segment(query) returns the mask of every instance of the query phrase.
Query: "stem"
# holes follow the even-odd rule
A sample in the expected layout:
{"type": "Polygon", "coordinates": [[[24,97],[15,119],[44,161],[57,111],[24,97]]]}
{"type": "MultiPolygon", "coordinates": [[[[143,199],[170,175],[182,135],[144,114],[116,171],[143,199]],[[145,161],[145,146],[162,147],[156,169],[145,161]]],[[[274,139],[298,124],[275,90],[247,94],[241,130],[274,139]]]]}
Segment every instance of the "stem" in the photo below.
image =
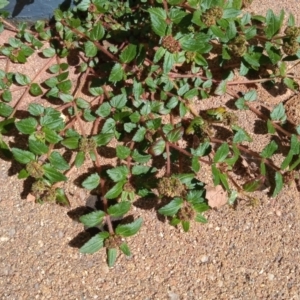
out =
{"type": "MultiPolygon", "coordinates": [[[[21,102],[25,96],[29,91],[30,90],[30,86],[29,84],[26,88],[26,89],[23,94],[19,99],[16,104],[12,113],[10,117],[13,117],[17,110],[21,102]]],[[[31,82],[34,82],[40,75],[48,66],[56,56],[53,56],[53,57],[49,59],[47,63],[44,65],[42,69],[38,71],[38,72],[32,80],[31,82]]]]}
{"type": "MultiPolygon", "coordinates": [[[[236,145],[238,149],[248,154],[249,156],[254,157],[261,161],[264,160],[264,162],[272,168],[277,171],[280,171],[280,168],[275,165],[274,165],[272,161],[268,159],[262,158],[258,153],[248,149],[242,146],[237,144],[238,145],[236,145]]],[[[219,144],[223,144],[224,142],[225,141],[214,138],[210,138],[211,142],[219,144]]],[[[232,143],[230,142],[227,143],[230,145],[232,145],[232,143]]]]}
{"type": "Polygon", "coordinates": [[[11,28],[7,30],[9,30],[13,31],[17,33],[19,32],[17,28],[13,25],[8,22],[1,17],[0,16],[0,21],[6,25],[7,26],[11,28]]]}
{"type": "MultiPolygon", "coordinates": [[[[98,42],[94,41],[92,41],[97,48],[103,53],[107,56],[114,61],[118,62],[118,58],[116,57],[112,54],[106,49],[98,42]]],[[[90,39],[84,34],[76,29],[71,27],[63,20],[60,22],[65,26],[67,27],[72,31],[78,35],[83,37],[88,40],[90,39]]]]}
{"type": "Polygon", "coordinates": [[[166,142],[166,147],[167,161],[167,165],[166,176],[169,177],[171,173],[171,168],[170,155],[169,142],[166,142]]]}

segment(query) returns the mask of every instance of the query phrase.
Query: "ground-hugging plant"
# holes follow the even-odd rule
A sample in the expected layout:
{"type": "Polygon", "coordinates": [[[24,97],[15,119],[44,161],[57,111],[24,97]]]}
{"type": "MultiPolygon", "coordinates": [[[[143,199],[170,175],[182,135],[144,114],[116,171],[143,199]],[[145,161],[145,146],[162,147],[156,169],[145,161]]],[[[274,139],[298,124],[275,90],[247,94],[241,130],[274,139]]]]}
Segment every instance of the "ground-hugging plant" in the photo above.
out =
{"type": "MultiPolygon", "coordinates": [[[[299,40],[300,28],[295,26],[294,16],[290,15],[287,26],[283,25],[284,11],[277,16],[270,9],[265,17],[242,11],[243,5],[248,6],[251,1],[233,0],[154,0],[128,1],[80,0],[72,7],[61,7],[54,12],[54,19],[50,22],[39,21],[30,29],[23,22],[15,27],[6,21],[7,13],[1,12],[0,31],[6,28],[16,34],[0,46],[1,59],[6,61],[6,67],[0,71],[0,134],[1,157],[15,160],[25,167],[19,172],[19,179],[32,178],[31,195],[39,202],[55,202],[65,206],[70,204],[63,187],[72,169],[80,169],[85,162],[92,161],[95,169],[81,182],[83,187],[99,194],[103,207],[80,217],[80,221],[87,227],[103,226],[102,230],[85,243],[79,250],[83,253],[93,253],[103,247],[107,249],[108,265],[115,264],[118,249],[130,256],[130,249],[124,239],[137,233],[142,225],[142,217],[128,223],[112,221],[116,218],[122,218],[129,212],[134,201],[145,198],[160,199],[159,214],[167,217],[173,226],[181,225],[184,231],[188,231],[192,221],[207,223],[203,212],[217,205],[214,197],[222,195],[231,206],[239,198],[252,199],[251,192],[259,189],[262,184],[269,185],[271,196],[276,196],[287,182],[298,179],[298,167],[300,160],[299,126],[286,128],[287,120],[283,103],[279,105],[267,116],[250,105],[258,97],[255,88],[239,95],[231,88],[238,83],[233,81],[234,73],[246,78],[238,84],[282,83],[294,91],[298,86],[291,71],[300,59],[299,40]],[[223,106],[198,112],[195,107],[195,100],[226,93],[236,99],[236,108],[240,110],[249,109],[264,121],[270,137],[277,136],[259,153],[251,150],[251,135],[238,125],[236,114],[223,106]],[[19,72],[10,72],[10,62],[24,64],[35,51],[45,58],[45,63],[33,78],[19,72]],[[241,161],[254,158],[259,167],[253,178],[238,182],[234,175],[241,161]],[[209,164],[215,188],[208,189],[200,180],[201,164],[209,164]],[[114,145],[114,165],[101,165],[100,149],[106,149],[107,145],[114,145]],[[283,137],[290,150],[279,166],[272,159],[283,137]],[[27,115],[18,114],[21,104],[28,95],[35,98],[27,107],[27,115]],[[216,138],[216,125],[231,132],[231,136],[223,140],[216,138]],[[77,78],[75,82],[70,79],[70,63],[75,57],[77,78]],[[7,135],[27,138],[20,143],[7,141],[7,135]],[[42,74],[48,74],[45,80],[40,80],[42,74]]],[[[0,9],[8,3],[1,0],[0,9]]]]}

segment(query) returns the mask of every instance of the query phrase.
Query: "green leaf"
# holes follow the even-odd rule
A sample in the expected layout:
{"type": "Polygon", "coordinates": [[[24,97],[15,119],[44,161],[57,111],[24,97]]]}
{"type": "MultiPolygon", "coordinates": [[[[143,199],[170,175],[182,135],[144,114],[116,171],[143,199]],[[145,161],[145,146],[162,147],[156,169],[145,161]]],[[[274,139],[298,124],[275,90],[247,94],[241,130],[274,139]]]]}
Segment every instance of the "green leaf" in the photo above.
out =
{"type": "Polygon", "coordinates": [[[44,143],[40,141],[31,139],[29,139],[29,150],[35,154],[39,155],[46,154],[49,150],[48,146],[44,143]]]}
{"type": "Polygon", "coordinates": [[[283,123],[286,121],[287,117],[285,113],[285,109],[283,103],[278,104],[273,110],[270,115],[272,120],[275,121],[279,121],[283,123]]]}
{"type": "Polygon", "coordinates": [[[270,119],[267,120],[267,125],[268,133],[274,134],[276,132],[275,128],[272,123],[270,119]]]}
{"type": "Polygon", "coordinates": [[[199,157],[204,156],[209,154],[211,150],[211,146],[209,142],[203,142],[205,143],[201,143],[196,149],[191,149],[191,151],[192,155],[197,156],[199,157]]]}
{"type": "Polygon", "coordinates": [[[139,230],[143,222],[142,218],[138,218],[133,222],[128,224],[122,225],[118,225],[115,231],[117,235],[123,236],[124,237],[128,237],[133,235],[137,233],[139,230]]]}
{"type": "Polygon", "coordinates": [[[90,190],[92,190],[96,188],[100,183],[100,178],[98,174],[97,173],[93,173],[95,174],[92,174],[82,182],[82,186],[87,189],[90,190]]]}
{"type": "Polygon", "coordinates": [[[115,248],[110,248],[108,249],[107,250],[107,263],[109,267],[113,267],[116,261],[117,255],[117,249],[115,248]]]}
{"type": "Polygon", "coordinates": [[[28,107],[28,110],[31,115],[35,116],[39,116],[43,114],[44,112],[44,107],[42,105],[35,103],[30,103],[28,107]]]}
{"type": "Polygon", "coordinates": [[[14,159],[17,161],[23,164],[26,164],[30,162],[35,160],[35,155],[32,153],[28,151],[19,149],[17,148],[13,148],[11,149],[14,159]]]}
{"type": "Polygon", "coordinates": [[[175,63],[175,59],[174,54],[169,52],[170,51],[166,51],[166,52],[164,57],[163,68],[164,73],[168,73],[170,72],[172,68],[175,63]]]}
{"type": "Polygon", "coordinates": [[[9,3],[9,1],[5,0],[0,0],[0,9],[1,9],[8,5],[9,3]]]}
{"type": "Polygon", "coordinates": [[[217,87],[214,93],[215,93],[215,94],[220,96],[225,94],[226,92],[227,86],[227,82],[224,80],[223,79],[217,87]]]}
{"type": "Polygon", "coordinates": [[[272,10],[269,9],[267,12],[266,17],[266,25],[267,25],[265,29],[266,36],[269,40],[270,39],[278,32],[281,27],[283,21],[284,15],[284,13],[282,9],[281,12],[279,16],[277,17],[272,10]]]}
{"type": "Polygon", "coordinates": [[[281,58],[281,53],[280,49],[275,48],[272,43],[268,42],[265,44],[265,48],[268,55],[273,65],[274,65],[279,61],[280,61],[282,57],[281,58]]]}
{"type": "Polygon", "coordinates": [[[105,195],[105,198],[109,199],[113,199],[118,197],[121,193],[123,191],[123,187],[126,181],[124,180],[122,181],[120,181],[113,186],[105,195]]]}
{"type": "Polygon", "coordinates": [[[119,203],[111,206],[107,209],[109,215],[113,217],[122,217],[130,210],[131,204],[129,201],[123,201],[119,203]]]}
{"type": "Polygon", "coordinates": [[[55,49],[53,48],[48,48],[44,49],[42,53],[43,53],[44,56],[48,58],[53,57],[56,53],[55,49]]]}
{"type": "Polygon", "coordinates": [[[124,242],[119,246],[119,247],[122,252],[127,256],[131,256],[131,254],[129,246],[124,242]]]}
{"type": "Polygon", "coordinates": [[[287,77],[283,79],[283,83],[290,89],[293,91],[296,91],[298,88],[299,87],[297,82],[291,78],[287,78],[287,77]]]}
{"type": "Polygon", "coordinates": [[[49,157],[49,160],[52,166],[57,169],[63,171],[68,170],[70,167],[66,160],[63,157],[59,152],[55,151],[53,151],[49,157]]]}
{"type": "Polygon", "coordinates": [[[241,14],[241,10],[240,10],[233,8],[226,8],[223,13],[223,14],[222,18],[224,19],[228,19],[235,18],[239,15],[241,14]]]}
{"type": "Polygon", "coordinates": [[[247,53],[243,55],[243,59],[249,64],[256,70],[259,66],[260,68],[259,58],[252,54],[247,53]]]}
{"type": "Polygon", "coordinates": [[[155,53],[153,60],[154,63],[156,63],[163,57],[166,52],[166,49],[162,47],[159,47],[155,53]]]}
{"type": "Polygon", "coordinates": [[[62,137],[53,130],[50,129],[46,127],[45,126],[42,130],[45,134],[45,139],[50,143],[55,144],[62,140],[62,137]]]}
{"type": "Polygon", "coordinates": [[[137,46],[132,44],[129,44],[122,52],[119,57],[122,63],[128,63],[132,61],[135,57],[137,53],[137,46]]]}
{"type": "Polygon", "coordinates": [[[133,141],[137,142],[141,142],[144,138],[146,132],[146,128],[144,127],[140,127],[136,132],[132,139],[133,141]]]}
{"type": "Polygon", "coordinates": [[[105,30],[101,23],[97,23],[92,29],[90,32],[90,36],[91,40],[96,41],[98,41],[102,39],[105,33],[105,30]]]}
{"type": "Polygon", "coordinates": [[[91,227],[95,227],[100,224],[101,224],[106,214],[102,211],[100,210],[96,210],[98,211],[94,211],[88,214],[84,215],[79,218],[79,221],[85,225],[85,226],[89,228],[91,227]]]}
{"type": "Polygon", "coordinates": [[[260,152],[261,157],[266,158],[270,158],[278,148],[278,146],[274,140],[272,141],[263,149],[261,153],[260,152]]]}
{"type": "MultiPolygon", "coordinates": [[[[71,80],[64,80],[66,81],[59,82],[57,85],[57,87],[59,90],[60,91],[67,94],[69,93],[72,87],[72,83],[71,80]]],[[[62,98],[63,101],[68,102],[74,98],[70,95],[71,96],[70,100],[69,98],[66,99],[62,98]]],[[[63,95],[64,97],[67,95],[63,95]]]]}
{"type": "Polygon", "coordinates": [[[75,160],[75,165],[78,169],[84,162],[85,158],[85,153],[82,151],[81,151],[77,153],[75,160]]]}
{"type": "Polygon", "coordinates": [[[165,150],[166,143],[163,139],[159,139],[155,141],[149,149],[149,153],[150,153],[154,156],[158,156],[162,154],[165,150]]]}
{"type": "Polygon", "coordinates": [[[36,128],[38,125],[38,123],[36,119],[32,117],[30,117],[25,119],[24,119],[15,123],[15,125],[19,132],[23,133],[24,134],[32,134],[34,131],[35,133],[36,128]]]}
{"type": "Polygon", "coordinates": [[[173,143],[176,142],[182,138],[184,131],[183,127],[179,127],[177,128],[176,128],[170,131],[167,135],[167,139],[171,142],[173,143]]]}
{"type": "Polygon", "coordinates": [[[30,89],[30,93],[34,96],[38,96],[43,94],[43,92],[39,85],[36,83],[32,83],[30,89]]]}
{"type": "Polygon", "coordinates": [[[168,216],[172,216],[176,214],[181,207],[183,203],[183,200],[180,198],[174,198],[173,200],[166,205],[159,209],[158,212],[163,215],[168,216]]]}
{"type": "Polygon", "coordinates": [[[70,206],[70,203],[66,195],[65,194],[64,190],[61,188],[57,188],[56,191],[56,202],[61,205],[66,206],[70,206]]]}
{"type": "Polygon", "coordinates": [[[213,160],[215,163],[220,162],[226,161],[225,160],[229,153],[229,147],[227,143],[223,143],[217,150],[213,159],[213,160]]]}
{"type": "Polygon", "coordinates": [[[283,179],[282,175],[278,172],[276,172],[275,177],[275,188],[273,192],[272,197],[273,197],[277,196],[282,189],[283,187],[283,179]]]}
{"type": "Polygon", "coordinates": [[[67,177],[63,174],[58,171],[49,164],[45,164],[44,166],[43,164],[43,168],[45,172],[44,176],[50,180],[52,184],[53,183],[62,181],[66,181],[67,179],[67,177]]]}
{"type": "Polygon", "coordinates": [[[83,11],[87,11],[90,6],[91,1],[89,0],[81,0],[79,4],[76,6],[77,10],[83,11]]]}
{"type": "Polygon", "coordinates": [[[132,168],[132,174],[135,175],[139,175],[148,173],[148,171],[152,168],[148,166],[138,165],[134,165],[132,168]]]}
{"type": "Polygon", "coordinates": [[[128,170],[127,166],[120,166],[110,169],[108,169],[107,172],[108,176],[115,182],[118,182],[126,179],[128,174],[129,174],[129,168],[128,170]]]}
{"type": "Polygon", "coordinates": [[[253,180],[252,180],[248,182],[243,185],[243,190],[246,192],[253,192],[259,189],[262,184],[262,182],[259,178],[259,180],[255,179],[253,180]]]}
{"type": "Polygon", "coordinates": [[[94,43],[90,41],[88,41],[84,43],[84,52],[86,56],[91,58],[96,56],[98,51],[98,49],[94,43]]]}
{"type": "Polygon", "coordinates": [[[40,125],[43,126],[47,127],[50,129],[55,130],[59,130],[63,128],[64,127],[64,123],[61,117],[61,112],[49,107],[45,109],[44,117],[43,115],[40,119],[40,125]]]}
{"type": "Polygon", "coordinates": [[[114,133],[108,132],[110,133],[102,133],[94,137],[96,141],[98,147],[99,146],[103,146],[108,144],[113,138],[114,137],[114,133]]]}
{"type": "Polygon", "coordinates": [[[15,79],[18,84],[22,86],[30,84],[31,81],[30,78],[26,75],[20,73],[16,73],[15,75],[15,79]]]}
{"type": "Polygon", "coordinates": [[[75,137],[70,137],[68,138],[67,138],[62,141],[61,140],[61,144],[65,146],[66,148],[71,149],[77,149],[78,147],[79,142],[79,138],[75,137]]]}
{"type": "Polygon", "coordinates": [[[151,159],[151,155],[145,155],[141,154],[135,149],[132,154],[132,159],[137,162],[140,163],[146,163],[151,159]]]}
{"type": "Polygon", "coordinates": [[[156,8],[152,8],[148,9],[148,11],[150,14],[151,26],[154,32],[158,35],[162,37],[163,36],[165,36],[167,27],[166,16],[167,18],[166,13],[164,9],[157,7],[156,8]]]}
{"type": "MultiPolygon", "coordinates": [[[[0,122],[0,132],[1,134],[5,134],[9,132],[13,127],[14,129],[15,119],[16,118],[12,118],[8,119],[5,120],[1,121],[0,122]]],[[[1,140],[1,136],[0,134],[0,138],[1,140]]]]}
{"type": "Polygon", "coordinates": [[[111,106],[117,108],[117,109],[121,109],[125,106],[127,102],[127,98],[125,94],[122,94],[115,96],[112,98],[111,98],[110,102],[111,106]]]}
{"type": "Polygon", "coordinates": [[[18,179],[24,179],[29,177],[30,176],[28,172],[27,173],[26,169],[22,169],[19,173],[18,175],[18,179]]]}
{"type": "Polygon", "coordinates": [[[125,75],[124,71],[121,65],[122,64],[116,63],[112,69],[109,77],[109,81],[114,83],[119,81],[123,79],[125,75]]]}
{"type": "Polygon", "coordinates": [[[234,125],[236,126],[232,126],[232,129],[236,132],[233,138],[233,143],[240,143],[244,141],[251,142],[252,140],[251,136],[242,128],[239,128],[241,127],[234,125]]]}
{"type": "Polygon", "coordinates": [[[257,91],[253,89],[254,90],[251,90],[244,94],[244,99],[247,101],[255,101],[257,98],[257,91]]]}
{"type": "Polygon", "coordinates": [[[181,222],[184,232],[188,232],[190,228],[190,221],[181,221],[181,222]]]}
{"type": "Polygon", "coordinates": [[[209,44],[210,37],[209,35],[202,33],[198,33],[196,34],[189,34],[185,35],[180,39],[180,43],[183,50],[188,51],[196,52],[201,53],[199,54],[207,53],[212,49],[212,45],[209,44]]]}
{"type": "Polygon", "coordinates": [[[107,117],[107,115],[108,117],[111,111],[111,107],[109,103],[105,102],[103,103],[99,106],[99,108],[94,112],[98,115],[103,118],[107,117]]]}
{"type": "Polygon", "coordinates": [[[280,167],[282,171],[283,170],[286,169],[288,167],[292,160],[294,156],[294,155],[293,151],[290,150],[288,154],[283,161],[280,167]]]}
{"type": "Polygon", "coordinates": [[[207,223],[208,222],[206,218],[201,214],[198,214],[195,219],[196,222],[205,223],[207,223]]]}
{"type": "Polygon", "coordinates": [[[196,173],[199,172],[200,168],[200,164],[199,160],[197,156],[193,156],[192,160],[192,164],[191,166],[192,170],[196,173]]]}
{"type": "Polygon", "coordinates": [[[80,248],[80,253],[87,253],[91,254],[96,252],[104,246],[104,240],[109,237],[109,233],[107,232],[100,232],[94,236],[88,241],[80,248]]]}
{"type": "Polygon", "coordinates": [[[295,26],[295,19],[293,14],[291,12],[288,19],[288,26],[295,26]]]}
{"type": "Polygon", "coordinates": [[[116,148],[116,154],[119,159],[125,159],[129,156],[131,152],[130,148],[126,147],[127,146],[118,145],[116,148]]]}
{"type": "Polygon", "coordinates": [[[12,95],[11,91],[7,90],[4,90],[1,96],[3,100],[3,101],[8,102],[10,102],[12,99],[12,95]]]}

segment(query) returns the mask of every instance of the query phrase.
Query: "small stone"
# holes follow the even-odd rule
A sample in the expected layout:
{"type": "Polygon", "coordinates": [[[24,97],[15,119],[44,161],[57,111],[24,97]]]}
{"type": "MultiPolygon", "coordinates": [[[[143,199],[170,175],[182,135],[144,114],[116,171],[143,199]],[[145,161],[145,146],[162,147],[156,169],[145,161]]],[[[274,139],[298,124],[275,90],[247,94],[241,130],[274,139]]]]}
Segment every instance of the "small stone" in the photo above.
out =
{"type": "Polygon", "coordinates": [[[5,236],[1,236],[3,237],[0,237],[0,241],[3,242],[5,242],[9,240],[9,238],[5,236]]]}
{"type": "Polygon", "coordinates": [[[168,294],[170,300],[179,300],[179,298],[178,294],[177,294],[173,292],[169,291],[168,294]]]}
{"type": "Polygon", "coordinates": [[[61,231],[59,231],[58,234],[58,238],[63,238],[64,237],[64,233],[61,231]]]}
{"type": "Polygon", "coordinates": [[[282,214],[280,210],[276,210],[276,214],[279,218],[280,216],[281,218],[282,214]]]}
{"type": "Polygon", "coordinates": [[[275,276],[274,274],[268,273],[268,279],[271,281],[273,281],[275,276]]]}
{"type": "Polygon", "coordinates": [[[218,227],[215,227],[215,230],[218,231],[220,230],[220,227],[216,226],[218,227]]]}
{"type": "Polygon", "coordinates": [[[204,263],[208,262],[209,257],[207,255],[203,255],[201,258],[201,262],[204,263]]]}
{"type": "Polygon", "coordinates": [[[11,236],[15,235],[16,231],[15,228],[11,228],[9,231],[9,235],[11,236]]]}

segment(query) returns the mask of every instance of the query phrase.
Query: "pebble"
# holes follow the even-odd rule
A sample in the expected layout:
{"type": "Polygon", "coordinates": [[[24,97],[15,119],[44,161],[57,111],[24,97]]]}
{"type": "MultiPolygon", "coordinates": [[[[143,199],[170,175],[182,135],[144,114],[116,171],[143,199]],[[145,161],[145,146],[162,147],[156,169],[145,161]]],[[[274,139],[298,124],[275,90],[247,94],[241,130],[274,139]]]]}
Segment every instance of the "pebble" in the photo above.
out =
{"type": "Polygon", "coordinates": [[[11,228],[9,231],[9,234],[10,236],[14,236],[16,232],[16,229],[15,228],[11,228]]]}
{"type": "Polygon", "coordinates": [[[58,233],[58,238],[63,238],[64,236],[64,232],[60,231],[58,233]]]}
{"type": "Polygon", "coordinates": [[[203,255],[201,258],[201,262],[204,263],[208,262],[209,257],[207,255],[203,255]]]}
{"type": "Polygon", "coordinates": [[[9,238],[5,236],[1,236],[3,237],[0,237],[0,241],[3,242],[5,242],[9,240],[9,238]]]}
{"type": "Polygon", "coordinates": [[[270,273],[268,273],[268,279],[271,281],[273,281],[275,276],[274,274],[270,273]]]}
{"type": "Polygon", "coordinates": [[[179,300],[179,295],[173,292],[169,291],[168,294],[170,300],[179,300]]]}

